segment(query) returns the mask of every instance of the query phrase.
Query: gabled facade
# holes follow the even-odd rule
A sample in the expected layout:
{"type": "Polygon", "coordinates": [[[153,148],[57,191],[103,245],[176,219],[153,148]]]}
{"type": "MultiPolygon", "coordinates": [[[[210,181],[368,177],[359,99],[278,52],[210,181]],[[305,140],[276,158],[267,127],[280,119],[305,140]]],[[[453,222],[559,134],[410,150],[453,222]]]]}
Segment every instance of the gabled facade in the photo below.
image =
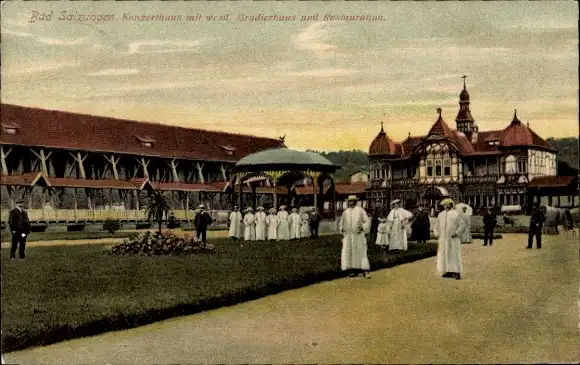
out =
{"type": "Polygon", "coordinates": [[[459,98],[459,109],[456,119],[456,129],[451,128],[444,119],[439,108],[437,118],[426,135],[416,137],[410,136],[402,142],[396,142],[389,138],[383,126],[369,147],[370,173],[368,197],[371,201],[382,200],[385,205],[393,199],[402,199],[408,207],[420,204],[431,206],[437,204],[441,197],[446,195],[476,207],[491,207],[505,205],[529,206],[536,198],[530,195],[527,187],[530,182],[539,177],[557,180],[557,150],[529,127],[521,122],[515,111],[511,122],[503,130],[481,131],[470,111],[470,97],[465,84],[459,98]]]}

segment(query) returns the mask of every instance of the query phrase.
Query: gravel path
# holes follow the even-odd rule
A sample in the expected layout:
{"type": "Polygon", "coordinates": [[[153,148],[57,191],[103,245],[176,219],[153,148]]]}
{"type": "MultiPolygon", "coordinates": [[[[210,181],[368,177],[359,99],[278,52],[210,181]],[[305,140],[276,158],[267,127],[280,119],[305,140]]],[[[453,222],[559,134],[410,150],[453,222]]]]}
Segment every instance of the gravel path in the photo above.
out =
{"type": "Polygon", "coordinates": [[[65,342],[45,347],[7,354],[6,359],[13,363],[28,364],[202,363],[503,363],[574,362],[580,358],[578,322],[578,240],[546,235],[543,250],[525,250],[526,235],[506,235],[492,247],[482,247],[479,239],[470,245],[464,245],[464,280],[441,279],[435,272],[435,258],[375,272],[372,279],[341,279],[287,292],[242,304],[133,329],[65,342]]]}

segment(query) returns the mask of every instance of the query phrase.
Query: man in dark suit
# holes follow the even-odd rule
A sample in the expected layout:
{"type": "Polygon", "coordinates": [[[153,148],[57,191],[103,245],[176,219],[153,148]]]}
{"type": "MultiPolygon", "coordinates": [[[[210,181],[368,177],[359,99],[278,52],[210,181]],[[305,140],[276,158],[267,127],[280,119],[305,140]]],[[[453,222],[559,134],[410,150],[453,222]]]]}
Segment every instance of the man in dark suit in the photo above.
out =
{"type": "Polygon", "coordinates": [[[484,242],[483,246],[487,246],[489,241],[489,246],[493,245],[493,240],[494,230],[497,224],[497,219],[495,213],[490,209],[486,207],[484,218],[483,216],[484,232],[484,242]]]}
{"type": "Polygon", "coordinates": [[[9,225],[12,235],[12,244],[10,254],[10,259],[15,259],[16,249],[19,248],[19,257],[24,260],[25,256],[25,245],[27,236],[30,232],[30,223],[27,212],[23,208],[24,201],[20,200],[16,202],[16,207],[10,211],[9,218],[9,225]]]}
{"type": "Polygon", "coordinates": [[[531,250],[533,243],[533,238],[536,237],[536,244],[538,249],[542,248],[541,247],[542,237],[542,231],[544,223],[546,219],[546,216],[539,203],[536,203],[535,209],[531,216],[529,230],[528,244],[527,248],[531,250]]]}
{"type": "Polygon", "coordinates": [[[200,211],[195,217],[194,223],[196,227],[197,235],[197,239],[203,243],[207,243],[207,229],[210,224],[214,221],[209,214],[205,209],[203,203],[198,208],[200,211]]]}
{"type": "Polygon", "coordinates": [[[318,234],[319,229],[319,225],[321,220],[321,216],[319,212],[318,213],[318,209],[314,208],[310,215],[309,225],[310,225],[311,238],[318,238],[319,236],[319,232],[318,234]]]}

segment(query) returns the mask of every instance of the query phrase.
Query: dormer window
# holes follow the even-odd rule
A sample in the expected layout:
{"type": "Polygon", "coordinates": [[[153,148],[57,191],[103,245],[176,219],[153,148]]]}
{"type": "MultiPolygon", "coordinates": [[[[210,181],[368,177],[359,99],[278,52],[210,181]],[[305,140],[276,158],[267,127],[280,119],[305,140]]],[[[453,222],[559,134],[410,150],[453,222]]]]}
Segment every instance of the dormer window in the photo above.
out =
{"type": "Polygon", "coordinates": [[[229,156],[233,156],[235,152],[235,147],[229,146],[220,146],[226,153],[229,156]]]}
{"type": "Polygon", "coordinates": [[[19,129],[19,126],[13,123],[2,123],[2,131],[7,134],[17,134],[19,129]]]}
{"type": "Polygon", "coordinates": [[[136,137],[143,147],[149,148],[153,147],[153,145],[155,142],[155,140],[150,137],[146,136],[136,136],[136,137]]]}
{"type": "Polygon", "coordinates": [[[500,142],[497,140],[491,140],[493,141],[489,141],[488,144],[491,146],[499,146],[500,142]]]}

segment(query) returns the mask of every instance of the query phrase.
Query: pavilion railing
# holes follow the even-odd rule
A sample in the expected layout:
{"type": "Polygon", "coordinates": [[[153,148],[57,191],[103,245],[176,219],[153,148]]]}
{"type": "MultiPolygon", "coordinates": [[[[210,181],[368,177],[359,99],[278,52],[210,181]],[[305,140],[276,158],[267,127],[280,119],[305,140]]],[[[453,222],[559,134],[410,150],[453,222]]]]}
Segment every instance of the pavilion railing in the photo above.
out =
{"type": "MultiPolygon", "coordinates": [[[[76,210],[58,209],[31,209],[27,211],[30,222],[101,222],[107,219],[117,219],[121,221],[147,221],[147,215],[145,210],[96,210],[80,209],[76,210]]],[[[168,213],[173,216],[178,220],[193,221],[195,213],[194,210],[172,210],[168,213]]],[[[227,219],[228,211],[209,210],[214,220],[220,222],[227,219]]],[[[0,220],[4,222],[8,222],[9,214],[9,209],[2,209],[0,216],[0,220]]]]}

